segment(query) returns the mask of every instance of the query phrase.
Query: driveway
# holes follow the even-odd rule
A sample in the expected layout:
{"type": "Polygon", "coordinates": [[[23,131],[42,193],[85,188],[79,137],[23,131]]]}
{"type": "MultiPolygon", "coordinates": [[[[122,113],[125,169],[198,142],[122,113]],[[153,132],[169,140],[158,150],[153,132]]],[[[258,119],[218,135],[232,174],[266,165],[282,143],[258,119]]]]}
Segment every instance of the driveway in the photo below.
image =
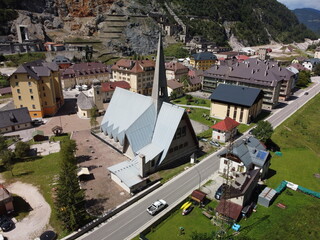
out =
{"type": "Polygon", "coordinates": [[[51,209],[49,205],[45,200],[36,187],[32,185],[24,183],[18,181],[7,186],[8,191],[21,197],[31,206],[32,210],[30,211],[28,216],[24,218],[19,222],[15,223],[15,228],[8,232],[2,234],[10,240],[32,240],[39,236],[44,231],[48,228],[49,220],[51,212],[51,209]]]}

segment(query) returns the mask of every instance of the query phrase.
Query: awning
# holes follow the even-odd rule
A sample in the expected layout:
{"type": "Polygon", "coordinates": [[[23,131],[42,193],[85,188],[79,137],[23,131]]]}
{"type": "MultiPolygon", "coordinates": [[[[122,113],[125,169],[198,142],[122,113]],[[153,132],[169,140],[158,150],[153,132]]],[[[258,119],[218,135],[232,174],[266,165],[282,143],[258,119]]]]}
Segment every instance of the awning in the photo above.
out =
{"type": "Polygon", "coordinates": [[[90,175],[89,169],[86,167],[83,167],[79,168],[79,169],[77,173],[77,176],[80,177],[82,175],[90,175]]]}

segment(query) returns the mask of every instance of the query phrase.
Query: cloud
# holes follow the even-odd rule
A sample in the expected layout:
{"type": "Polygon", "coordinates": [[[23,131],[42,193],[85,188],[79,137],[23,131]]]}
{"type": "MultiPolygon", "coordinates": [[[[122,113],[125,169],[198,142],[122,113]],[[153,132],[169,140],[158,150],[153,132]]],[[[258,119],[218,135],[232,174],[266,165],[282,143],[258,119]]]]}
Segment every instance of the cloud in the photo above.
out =
{"type": "Polygon", "coordinates": [[[318,0],[302,0],[304,1],[298,0],[278,0],[278,2],[280,2],[287,6],[288,8],[292,10],[298,8],[314,8],[318,10],[320,10],[320,1],[318,0]]]}

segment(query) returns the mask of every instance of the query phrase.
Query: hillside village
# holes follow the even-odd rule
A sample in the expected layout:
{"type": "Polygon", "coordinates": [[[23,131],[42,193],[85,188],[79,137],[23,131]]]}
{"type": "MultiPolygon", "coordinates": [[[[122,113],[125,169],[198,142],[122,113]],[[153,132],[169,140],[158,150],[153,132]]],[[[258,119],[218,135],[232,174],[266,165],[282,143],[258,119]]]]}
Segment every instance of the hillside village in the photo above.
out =
{"type": "MultiPolygon", "coordinates": [[[[222,239],[268,239],[265,234],[276,238],[276,234],[283,239],[316,239],[320,236],[317,224],[319,219],[320,181],[318,118],[320,82],[320,40],[307,40],[303,43],[243,47],[219,46],[200,36],[193,36],[189,39],[181,33],[178,48],[187,55],[182,57],[163,43],[179,28],[164,24],[161,30],[152,37],[157,40],[155,54],[123,56],[117,57],[113,62],[103,61],[96,57],[99,50],[95,44],[59,43],[34,40],[30,41],[27,26],[19,26],[18,41],[8,53],[8,46],[2,46],[0,101],[0,158],[1,162],[0,235],[9,239],[162,239],[222,239]],[[8,58],[14,53],[31,59],[16,66],[8,58]],[[301,227],[297,218],[298,212],[308,226],[301,227]],[[140,225],[132,228],[131,220],[140,225]]],[[[161,16],[155,13],[151,16],[160,20],[161,16]]]]}

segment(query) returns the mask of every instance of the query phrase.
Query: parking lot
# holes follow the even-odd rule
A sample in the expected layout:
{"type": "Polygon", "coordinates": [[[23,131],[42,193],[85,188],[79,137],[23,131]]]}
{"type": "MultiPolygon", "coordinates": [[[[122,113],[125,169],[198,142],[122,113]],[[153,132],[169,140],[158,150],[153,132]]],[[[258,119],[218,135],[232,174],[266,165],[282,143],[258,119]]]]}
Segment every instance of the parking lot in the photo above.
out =
{"type": "Polygon", "coordinates": [[[85,191],[87,205],[89,212],[95,215],[99,215],[114,208],[125,201],[130,198],[130,194],[123,190],[122,188],[112,181],[107,169],[110,166],[129,159],[127,157],[113,149],[92,135],[88,129],[83,131],[77,131],[71,136],[77,143],[78,150],[76,152],[79,166],[88,168],[91,174],[85,181],[81,181],[81,186],[85,191]]]}

